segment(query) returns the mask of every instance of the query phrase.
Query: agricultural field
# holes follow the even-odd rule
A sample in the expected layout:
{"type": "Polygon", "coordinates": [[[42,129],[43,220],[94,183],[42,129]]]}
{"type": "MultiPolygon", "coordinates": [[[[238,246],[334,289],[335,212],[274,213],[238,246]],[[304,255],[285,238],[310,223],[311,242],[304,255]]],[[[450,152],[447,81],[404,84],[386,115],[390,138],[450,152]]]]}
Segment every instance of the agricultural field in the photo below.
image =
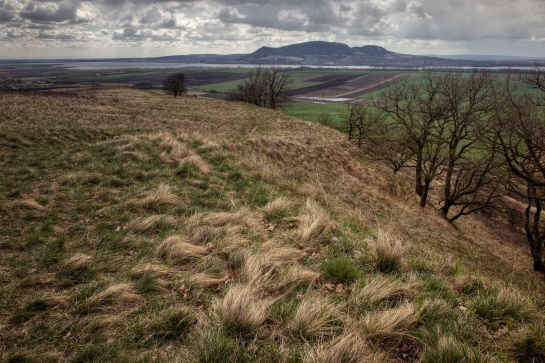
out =
{"type": "Polygon", "coordinates": [[[170,97],[157,90],[138,90],[123,86],[40,92],[0,92],[0,360],[8,362],[282,362],[369,362],[384,363],[481,362],[539,362],[545,360],[543,279],[533,274],[524,235],[501,219],[491,220],[485,215],[460,219],[454,226],[446,222],[433,206],[418,208],[409,178],[402,173],[393,176],[381,166],[365,161],[343,133],[277,112],[248,105],[198,97],[170,97]]]}

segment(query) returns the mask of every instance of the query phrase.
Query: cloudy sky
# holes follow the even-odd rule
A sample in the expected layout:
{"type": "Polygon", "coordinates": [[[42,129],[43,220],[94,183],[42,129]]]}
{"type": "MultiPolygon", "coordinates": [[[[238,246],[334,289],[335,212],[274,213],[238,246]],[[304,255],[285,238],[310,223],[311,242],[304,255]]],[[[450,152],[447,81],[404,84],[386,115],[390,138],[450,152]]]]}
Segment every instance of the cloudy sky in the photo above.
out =
{"type": "Polygon", "coordinates": [[[357,46],[370,44],[379,45],[393,51],[412,54],[488,54],[545,57],[545,0],[267,0],[58,0],[0,0],[0,58],[59,58],[140,57],[184,54],[211,53],[226,54],[251,52],[264,45],[277,46],[313,40],[335,41],[357,46]]]}

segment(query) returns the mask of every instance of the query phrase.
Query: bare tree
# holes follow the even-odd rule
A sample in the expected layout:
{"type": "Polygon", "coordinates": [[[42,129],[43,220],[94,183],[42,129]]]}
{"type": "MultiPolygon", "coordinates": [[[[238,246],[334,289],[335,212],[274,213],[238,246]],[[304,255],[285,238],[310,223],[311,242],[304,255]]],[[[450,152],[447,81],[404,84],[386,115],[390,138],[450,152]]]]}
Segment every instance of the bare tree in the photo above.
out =
{"type": "Polygon", "coordinates": [[[274,109],[285,106],[290,100],[290,87],[293,82],[291,74],[287,69],[274,67],[270,68],[258,68],[251,72],[247,78],[234,89],[228,92],[227,99],[231,101],[236,101],[245,102],[259,106],[274,109]]]}
{"type": "Polygon", "coordinates": [[[172,73],[164,80],[162,89],[166,93],[173,96],[174,98],[179,95],[181,95],[186,92],[187,92],[185,75],[182,73],[172,73]]]}
{"type": "Polygon", "coordinates": [[[544,92],[545,92],[545,70],[541,66],[541,64],[536,61],[530,73],[522,78],[524,82],[544,92]]]}
{"type": "MultiPolygon", "coordinates": [[[[526,201],[526,207],[524,219],[524,228],[531,252],[534,270],[545,274],[545,223],[543,219],[543,209],[545,205],[545,106],[541,105],[539,97],[534,94],[517,92],[510,81],[507,81],[504,87],[497,97],[497,127],[498,143],[508,169],[513,177],[507,184],[507,188],[521,199],[526,201]]],[[[527,77],[533,85],[545,92],[545,80],[541,69],[537,68],[527,77]]]]}
{"type": "Polygon", "coordinates": [[[420,197],[420,206],[424,207],[427,203],[432,182],[437,180],[443,189],[439,195],[440,209],[446,219],[452,222],[460,217],[488,207],[500,196],[500,182],[493,172],[498,166],[495,149],[485,142],[485,136],[491,133],[488,121],[492,113],[494,77],[490,73],[475,70],[469,74],[451,71],[441,74],[433,74],[429,71],[424,72],[422,81],[418,83],[400,82],[383,91],[373,103],[374,108],[382,111],[384,116],[372,116],[371,108],[348,107],[344,117],[349,137],[356,140],[370,158],[384,162],[395,172],[404,167],[415,168],[415,191],[420,197]]]}
{"type": "Polygon", "coordinates": [[[442,175],[443,191],[440,196],[441,212],[451,223],[460,217],[488,207],[502,196],[498,174],[499,164],[496,146],[487,142],[493,132],[490,121],[493,113],[494,99],[494,76],[489,72],[482,70],[474,69],[469,75],[458,72],[448,72],[439,76],[439,102],[443,104],[443,113],[438,121],[445,124],[447,132],[443,134],[446,147],[442,175]],[[453,207],[456,207],[454,215],[448,216],[453,207]]]}
{"type": "Polygon", "coordinates": [[[384,112],[388,117],[388,122],[392,123],[399,141],[403,146],[403,150],[407,150],[415,170],[415,191],[420,197],[420,206],[424,207],[427,202],[431,183],[441,172],[447,145],[444,137],[447,132],[446,123],[440,122],[445,112],[445,106],[439,97],[441,79],[434,77],[430,71],[425,71],[424,80],[417,84],[411,84],[406,81],[395,84],[384,90],[374,102],[374,106],[384,112]]]}
{"type": "Polygon", "coordinates": [[[389,167],[396,173],[402,168],[406,166],[411,157],[410,149],[406,147],[406,143],[395,124],[387,121],[383,112],[375,107],[369,106],[361,102],[347,103],[340,111],[340,116],[344,130],[355,144],[363,150],[363,155],[369,160],[381,162],[389,167]]]}
{"type": "Polygon", "coordinates": [[[324,126],[331,127],[333,124],[333,115],[331,111],[329,111],[322,109],[318,117],[317,122],[324,126]]]}

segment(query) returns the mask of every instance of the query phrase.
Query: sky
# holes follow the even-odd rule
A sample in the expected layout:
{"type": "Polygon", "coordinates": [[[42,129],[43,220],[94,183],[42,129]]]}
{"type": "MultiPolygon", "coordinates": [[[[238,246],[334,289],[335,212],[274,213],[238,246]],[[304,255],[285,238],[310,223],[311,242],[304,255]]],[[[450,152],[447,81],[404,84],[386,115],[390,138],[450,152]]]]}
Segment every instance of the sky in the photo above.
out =
{"type": "Polygon", "coordinates": [[[545,0],[275,0],[180,0],[176,1],[148,0],[0,0],[0,59],[15,58],[89,58],[150,57],[170,55],[251,53],[262,46],[274,47],[314,40],[341,42],[351,46],[378,45],[395,52],[410,54],[476,54],[545,57],[545,0]]]}

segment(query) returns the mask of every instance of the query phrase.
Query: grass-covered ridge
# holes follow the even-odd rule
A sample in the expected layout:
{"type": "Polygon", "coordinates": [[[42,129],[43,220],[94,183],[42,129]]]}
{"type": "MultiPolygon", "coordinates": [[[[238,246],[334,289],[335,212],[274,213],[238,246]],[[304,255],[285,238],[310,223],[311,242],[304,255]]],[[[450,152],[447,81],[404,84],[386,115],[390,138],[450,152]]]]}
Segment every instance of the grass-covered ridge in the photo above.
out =
{"type": "Polygon", "coordinates": [[[191,97],[172,99],[160,93],[123,89],[103,89],[30,94],[0,93],[0,358],[5,361],[258,362],[538,362],[544,360],[543,282],[528,271],[529,260],[524,243],[520,248],[478,218],[468,217],[452,227],[430,207],[422,211],[402,179],[395,179],[375,165],[366,164],[340,132],[271,111],[244,105],[191,97]]]}

